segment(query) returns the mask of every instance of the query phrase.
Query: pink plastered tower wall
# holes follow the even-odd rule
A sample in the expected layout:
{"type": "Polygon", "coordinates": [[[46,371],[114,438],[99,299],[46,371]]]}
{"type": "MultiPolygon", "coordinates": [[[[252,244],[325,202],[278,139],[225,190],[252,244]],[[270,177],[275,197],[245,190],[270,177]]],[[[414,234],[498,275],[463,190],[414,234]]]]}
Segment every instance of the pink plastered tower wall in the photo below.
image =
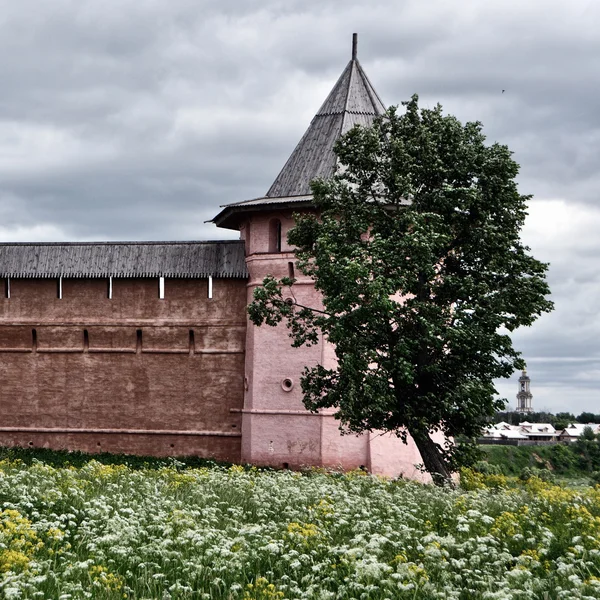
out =
{"type": "MultiPolygon", "coordinates": [[[[428,482],[431,478],[416,467],[423,461],[411,437],[406,444],[393,433],[371,432],[360,435],[342,434],[332,409],[310,414],[303,405],[300,379],[305,368],[319,363],[328,368],[335,368],[336,358],[333,346],[323,339],[316,345],[309,347],[293,348],[285,323],[272,327],[265,325],[258,327],[249,322],[247,327],[245,369],[245,394],[242,415],[242,460],[250,463],[280,467],[320,466],[347,470],[362,467],[375,474],[393,477],[401,476],[428,482]]],[[[300,305],[321,308],[321,299],[311,280],[298,271],[295,262],[294,249],[287,244],[287,233],[294,224],[292,210],[258,212],[248,215],[240,229],[246,248],[246,261],[249,274],[247,289],[248,303],[252,302],[254,289],[261,284],[265,276],[272,275],[278,278],[292,275],[297,279],[292,289],[283,289],[284,296],[292,298],[300,305]],[[280,246],[273,240],[279,221],[280,246]]],[[[443,443],[441,435],[436,441],[443,443]]]]}

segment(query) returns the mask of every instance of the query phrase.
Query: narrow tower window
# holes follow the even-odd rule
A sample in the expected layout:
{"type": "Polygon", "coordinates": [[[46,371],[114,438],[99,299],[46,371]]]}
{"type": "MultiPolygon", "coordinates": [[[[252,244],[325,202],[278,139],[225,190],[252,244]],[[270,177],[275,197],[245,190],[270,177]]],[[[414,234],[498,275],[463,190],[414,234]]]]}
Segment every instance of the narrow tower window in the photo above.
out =
{"type": "Polygon", "coordinates": [[[272,219],[269,225],[269,252],[273,253],[277,253],[281,252],[282,245],[281,244],[281,235],[282,231],[281,222],[279,219],[272,219]]]}
{"type": "Polygon", "coordinates": [[[165,278],[161,276],[160,278],[159,276],[159,299],[164,299],[165,297],[165,278]]]}
{"type": "Polygon", "coordinates": [[[11,277],[7,277],[5,280],[5,298],[9,299],[11,297],[10,278],[11,277]]]}
{"type": "Polygon", "coordinates": [[[88,352],[89,348],[89,334],[87,329],[84,329],[83,333],[84,339],[84,352],[88,352]]]}
{"type": "Polygon", "coordinates": [[[189,354],[192,355],[195,353],[195,341],[194,330],[190,328],[189,333],[189,354]]]}
{"type": "Polygon", "coordinates": [[[142,352],[142,330],[137,328],[136,333],[136,353],[139,353],[138,354],[142,352]]]}
{"type": "Polygon", "coordinates": [[[250,254],[251,229],[251,225],[250,221],[248,221],[245,227],[244,235],[245,245],[245,254],[248,255],[250,254]]]}
{"type": "Polygon", "coordinates": [[[290,279],[294,279],[295,275],[294,270],[294,263],[292,262],[288,262],[288,276],[290,279]]]}
{"type": "Polygon", "coordinates": [[[62,299],[63,297],[63,279],[61,275],[58,280],[57,291],[57,295],[58,299],[62,299]]]}
{"type": "Polygon", "coordinates": [[[111,275],[108,280],[108,299],[112,299],[113,297],[113,278],[111,275]]]}
{"type": "Polygon", "coordinates": [[[213,298],[213,281],[212,276],[209,276],[208,279],[208,298],[211,299],[213,298]]]}
{"type": "Polygon", "coordinates": [[[36,352],[37,350],[38,343],[37,338],[37,333],[36,329],[32,329],[32,352],[36,352]]]}

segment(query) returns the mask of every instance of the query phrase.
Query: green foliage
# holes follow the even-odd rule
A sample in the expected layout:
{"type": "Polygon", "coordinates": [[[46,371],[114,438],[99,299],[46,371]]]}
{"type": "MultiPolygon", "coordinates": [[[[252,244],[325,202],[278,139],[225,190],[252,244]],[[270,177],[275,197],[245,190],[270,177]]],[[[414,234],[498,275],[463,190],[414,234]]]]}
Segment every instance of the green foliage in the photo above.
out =
{"type": "Polygon", "coordinates": [[[556,481],[556,477],[554,473],[547,469],[533,469],[533,475],[546,482],[553,483],[556,481]]]}
{"type": "Polygon", "coordinates": [[[524,365],[507,332],[532,324],[539,315],[552,309],[545,274],[547,266],[534,259],[518,238],[526,216],[526,196],[519,195],[515,181],[518,167],[506,145],[486,145],[481,123],[460,123],[455,117],[442,115],[441,107],[420,109],[416,95],[406,105],[406,113],[401,115],[393,108],[370,128],[353,128],[335,147],[342,167],[333,180],[312,182],[317,214],[296,215],[296,224],[287,237],[295,248],[299,271],[312,278],[323,299],[323,310],[285,303],[280,288],[293,282],[267,277],[249,307],[249,317],[256,325],[286,322],[295,346],[316,343],[323,332],[335,346],[338,364],[333,370],[320,365],[306,369],[301,382],[306,407],[311,410],[333,407],[345,430],[356,432],[375,430],[393,431],[405,439],[408,430],[419,448],[426,470],[446,481],[461,459],[451,438],[462,436],[472,444],[483,426],[505,403],[495,399],[494,379],[508,376],[524,365]],[[440,430],[449,440],[445,448],[433,443],[428,434],[440,430]]]}
{"type": "Polygon", "coordinates": [[[503,489],[508,487],[509,481],[506,476],[500,473],[484,473],[473,468],[462,467],[459,472],[460,478],[460,487],[466,491],[471,491],[485,489],[503,489]]]}
{"type": "Polygon", "coordinates": [[[587,441],[593,441],[597,438],[596,437],[593,430],[591,426],[585,426],[583,429],[582,434],[581,432],[580,440],[587,441]]]}
{"type": "Polygon", "coordinates": [[[600,470],[600,443],[596,440],[595,437],[591,439],[580,439],[571,445],[573,449],[577,454],[579,469],[590,472],[600,470]]]}
{"type": "Polygon", "coordinates": [[[502,466],[490,463],[484,460],[480,460],[473,464],[472,469],[476,471],[485,475],[505,475],[502,466]]]}
{"type": "Polygon", "coordinates": [[[523,481],[527,481],[528,480],[533,476],[532,469],[529,467],[525,467],[521,472],[519,475],[519,479],[523,481]]]}
{"type": "Polygon", "coordinates": [[[588,477],[595,472],[600,471],[600,443],[596,439],[592,440],[582,440],[568,444],[559,444],[548,446],[481,446],[485,456],[485,462],[498,467],[507,475],[520,476],[525,469],[537,469],[541,468],[550,470],[555,474],[562,477],[588,477]]]}
{"type": "Polygon", "coordinates": [[[571,473],[577,464],[577,457],[570,445],[562,444],[556,444],[558,445],[550,446],[547,450],[547,455],[551,464],[553,465],[556,471],[564,473],[571,473]]]}
{"type": "Polygon", "coordinates": [[[554,482],[556,478],[553,472],[548,469],[541,469],[533,467],[525,467],[519,475],[519,479],[526,481],[532,478],[532,477],[536,477],[542,481],[547,482],[554,482]]]}
{"type": "Polygon", "coordinates": [[[585,424],[590,423],[600,423],[600,414],[596,414],[589,412],[583,412],[576,417],[577,422],[585,424]]]}
{"type": "Polygon", "coordinates": [[[77,451],[62,451],[39,448],[0,447],[0,460],[17,461],[26,465],[31,465],[41,462],[56,468],[69,467],[81,468],[92,460],[105,465],[125,465],[131,469],[159,469],[167,467],[180,469],[185,468],[194,468],[224,466],[230,466],[232,464],[194,456],[161,458],[144,456],[105,453],[89,454],[77,451]]]}
{"type": "MultiPolygon", "coordinates": [[[[568,472],[557,469],[552,461],[552,452],[559,446],[482,446],[482,449],[485,453],[486,459],[490,464],[498,466],[502,468],[504,473],[514,476],[519,476],[524,469],[543,465],[545,466],[550,465],[559,472],[566,473],[568,472]]],[[[565,447],[575,463],[577,462],[577,456],[567,447],[565,447]]]]}
{"type": "Polygon", "coordinates": [[[558,412],[555,416],[553,421],[548,421],[557,429],[565,429],[569,424],[574,422],[575,418],[573,414],[568,412],[558,412]]]}
{"type": "Polygon", "coordinates": [[[551,413],[544,411],[528,413],[523,413],[512,411],[500,411],[495,414],[493,418],[493,423],[506,422],[512,425],[518,425],[525,421],[533,423],[550,423],[557,429],[564,429],[570,423],[575,422],[575,417],[570,413],[562,412],[555,415],[551,413]]]}

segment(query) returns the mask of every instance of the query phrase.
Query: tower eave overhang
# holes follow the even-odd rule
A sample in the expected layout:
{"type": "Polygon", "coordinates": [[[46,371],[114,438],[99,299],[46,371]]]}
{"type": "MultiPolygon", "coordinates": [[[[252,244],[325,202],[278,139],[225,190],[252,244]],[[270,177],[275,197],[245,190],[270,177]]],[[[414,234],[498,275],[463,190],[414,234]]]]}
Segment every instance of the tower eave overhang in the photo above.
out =
{"type": "Polygon", "coordinates": [[[247,217],[248,213],[257,213],[265,211],[282,210],[311,209],[315,208],[314,200],[312,195],[302,195],[300,196],[272,197],[263,197],[231,204],[221,206],[222,210],[209,222],[213,222],[217,227],[235,230],[239,230],[241,224],[247,217]]]}

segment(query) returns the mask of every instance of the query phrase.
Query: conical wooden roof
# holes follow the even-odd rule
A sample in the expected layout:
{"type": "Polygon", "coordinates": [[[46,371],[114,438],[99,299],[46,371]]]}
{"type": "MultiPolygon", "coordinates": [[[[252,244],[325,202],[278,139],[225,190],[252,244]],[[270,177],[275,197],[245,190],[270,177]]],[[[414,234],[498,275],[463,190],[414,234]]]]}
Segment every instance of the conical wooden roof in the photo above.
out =
{"type": "Polygon", "coordinates": [[[213,221],[217,226],[234,229],[238,229],[241,213],[291,205],[296,208],[311,205],[312,197],[310,182],[317,177],[329,178],[336,172],[337,158],[333,149],[337,140],[355,125],[370,126],[375,117],[384,113],[385,107],[361,66],[356,55],[356,34],[354,34],[352,57],[323,104],[311,122],[307,130],[264,197],[226,205],[213,221]]]}
{"type": "Polygon", "coordinates": [[[307,130],[268,191],[266,197],[287,197],[311,194],[310,181],[316,177],[329,178],[335,173],[337,158],[333,150],[335,142],[355,125],[370,126],[375,116],[383,114],[385,108],[357,59],[353,58],[348,64],[327,98],[311,122],[307,130]]]}

